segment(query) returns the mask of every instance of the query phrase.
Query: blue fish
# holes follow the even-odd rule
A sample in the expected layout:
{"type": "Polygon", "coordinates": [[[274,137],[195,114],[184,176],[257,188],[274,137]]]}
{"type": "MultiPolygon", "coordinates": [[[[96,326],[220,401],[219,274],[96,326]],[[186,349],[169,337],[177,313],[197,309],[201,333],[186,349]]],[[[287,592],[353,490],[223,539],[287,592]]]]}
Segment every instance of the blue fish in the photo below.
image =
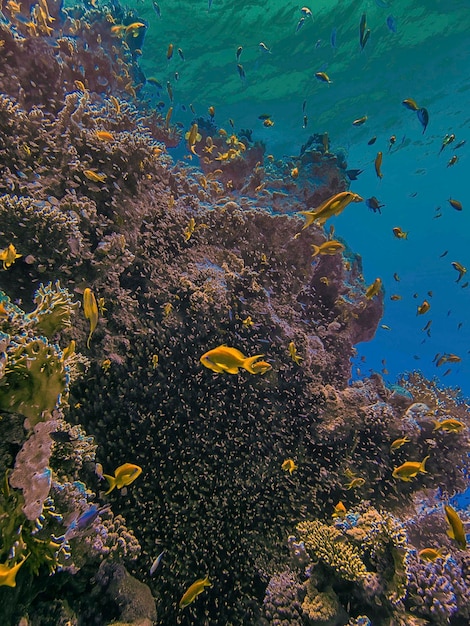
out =
{"type": "Polygon", "coordinates": [[[208,0],[208,10],[210,10],[212,5],[213,0],[208,0]]]}
{"type": "Polygon", "coordinates": [[[153,0],[152,4],[155,11],[155,12],[160,19],[161,17],[161,12],[160,8],[158,4],[155,0],[153,0]]]}
{"type": "Polygon", "coordinates": [[[301,17],[297,25],[295,33],[296,32],[297,32],[304,26],[305,22],[305,17],[301,17]]]}
{"type": "Polygon", "coordinates": [[[391,15],[389,15],[386,20],[386,22],[387,26],[391,32],[396,33],[397,33],[397,22],[395,18],[391,15]]]}
{"type": "Polygon", "coordinates": [[[166,551],[162,551],[156,558],[153,562],[149,571],[150,576],[152,576],[158,568],[161,561],[165,552],[166,551]]]}
{"type": "Polygon", "coordinates": [[[97,517],[106,511],[110,508],[109,504],[99,507],[95,504],[93,504],[82,514],[78,518],[78,519],[70,525],[74,524],[74,528],[78,530],[82,530],[93,523],[97,517]]]}
{"type": "Polygon", "coordinates": [[[330,39],[331,47],[335,49],[336,49],[337,32],[337,28],[335,26],[332,30],[330,39]]]}
{"type": "Polygon", "coordinates": [[[426,108],[422,108],[418,109],[417,114],[419,120],[423,127],[423,135],[425,131],[429,122],[429,114],[426,108]]]}
{"type": "Polygon", "coordinates": [[[375,0],[376,5],[381,8],[390,8],[391,4],[391,3],[385,0],[375,0]]]}

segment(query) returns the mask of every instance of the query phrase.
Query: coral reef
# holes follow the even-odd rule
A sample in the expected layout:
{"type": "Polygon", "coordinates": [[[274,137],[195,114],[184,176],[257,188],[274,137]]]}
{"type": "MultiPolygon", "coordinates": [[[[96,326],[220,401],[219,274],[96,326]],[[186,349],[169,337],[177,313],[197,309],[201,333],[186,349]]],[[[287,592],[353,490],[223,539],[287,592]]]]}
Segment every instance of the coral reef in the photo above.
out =
{"type": "MultiPolygon", "coordinates": [[[[276,613],[271,607],[283,606],[284,614],[288,615],[289,607],[285,598],[290,598],[293,607],[297,607],[295,598],[302,598],[301,611],[297,611],[294,623],[307,624],[350,624],[362,623],[385,624],[464,624],[468,618],[469,590],[465,583],[466,557],[448,545],[449,553],[430,561],[420,556],[403,523],[388,512],[378,510],[366,502],[335,518],[331,525],[314,520],[298,524],[297,529],[312,559],[306,568],[304,563],[289,572],[288,578],[273,577],[268,585],[264,603],[265,613],[269,623],[275,623],[276,613]]],[[[434,541],[444,540],[445,529],[435,534],[434,541]]]]}
{"type": "Polygon", "coordinates": [[[467,615],[470,564],[447,535],[442,510],[419,512],[419,498],[449,497],[466,488],[470,466],[468,406],[460,397],[413,372],[389,389],[378,374],[349,384],[356,343],[373,338],[383,311],[383,291],[367,298],[360,258],[346,247],[337,254],[312,256],[313,247],[326,242],[325,228],[297,216],[349,186],[344,154],[332,154],[326,135],[313,135],[297,155],[277,161],[245,131],[231,136],[206,120],[197,120],[202,139],[193,146],[201,167],[173,164],[166,147],[177,145],[183,133],[137,98],[146,82],[138,67],[137,45],[142,45],[146,26],[133,26],[138,15],[117,6],[53,8],[54,22],[40,22],[35,2],[28,27],[26,4],[15,18],[11,2],[0,25],[4,65],[0,71],[0,247],[15,257],[1,271],[0,305],[0,421],[3,486],[0,498],[1,565],[9,571],[20,564],[15,587],[0,587],[4,623],[44,610],[49,600],[57,619],[121,619],[217,624],[414,624],[419,620],[460,626],[467,615]],[[201,354],[224,343],[248,354],[259,354],[272,368],[261,375],[226,376],[201,367],[201,354]],[[128,462],[143,468],[138,481],[105,497],[100,475],[128,462]],[[178,614],[177,601],[187,582],[209,574],[213,587],[178,614]],[[77,303],[88,288],[97,298],[92,341],[86,346],[90,327],[77,303]],[[419,463],[428,456],[426,469],[407,482],[395,479],[393,470],[408,462],[419,463]],[[444,546],[446,555],[429,564],[417,556],[421,548],[444,546]],[[435,428],[435,423],[450,415],[464,424],[459,433],[435,428]],[[148,572],[161,548],[166,552],[156,577],[148,572]],[[329,520],[339,499],[346,511],[329,520]],[[291,474],[281,469],[287,458],[297,467],[291,474]],[[104,592],[109,600],[101,613],[97,606],[104,592]],[[155,601],[134,576],[150,586],[155,601]],[[304,544],[290,535],[295,527],[304,544]],[[92,582],[99,566],[100,584],[92,582]],[[21,308],[34,299],[30,312],[21,308]]]}
{"type": "MultiPolygon", "coordinates": [[[[100,507],[92,501],[96,496],[79,478],[95,460],[96,443],[81,427],[68,424],[60,407],[65,408],[71,371],[75,381],[88,366],[88,360],[75,353],[71,345],[62,352],[57,344],[50,344],[47,337],[57,337],[72,326],[71,317],[77,308],[68,291],[58,284],[41,286],[34,298],[36,308],[27,315],[0,291],[2,352],[4,366],[0,373],[0,423],[4,432],[0,470],[3,477],[0,493],[0,557],[1,565],[0,588],[1,604],[0,617],[3,624],[17,623],[21,616],[30,611],[36,597],[44,591],[44,580],[50,575],[59,572],[75,573],[105,558],[115,561],[136,559],[141,547],[132,532],[127,529],[122,516],[114,516],[108,506],[100,507]]],[[[59,577],[48,586],[59,590],[65,581],[59,577]]]]}

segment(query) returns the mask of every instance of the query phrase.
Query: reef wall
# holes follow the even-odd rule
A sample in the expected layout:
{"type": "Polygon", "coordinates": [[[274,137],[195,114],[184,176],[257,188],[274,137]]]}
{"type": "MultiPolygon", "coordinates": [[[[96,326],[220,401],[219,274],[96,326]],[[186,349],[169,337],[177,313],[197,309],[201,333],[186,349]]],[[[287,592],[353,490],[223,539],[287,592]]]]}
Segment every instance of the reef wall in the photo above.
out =
{"type": "MultiPolygon", "coordinates": [[[[383,292],[370,295],[362,278],[360,257],[349,250],[312,257],[313,245],[325,244],[333,235],[316,223],[304,229],[305,219],[298,214],[347,189],[346,158],[332,153],[324,137],[315,135],[294,160],[274,161],[247,131],[229,136],[208,119],[199,121],[202,137],[187,153],[200,155],[199,165],[174,163],[167,150],[181,139],[181,130],[137,100],[140,77],[136,56],[124,39],[110,37],[111,20],[132,23],[108,9],[75,9],[55,14],[63,28],[76,28],[78,39],[52,29],[53,46],[18,23],[1,24],[7,65],[0,76],[0,249],[5,259],[1,277],[0,325],[2,346],[0,406],[6,446],[2,453],[3,491],[2,562],[8,571],[20,563],[16,583],[26,599],[10,596],[8,618],[12,624],[28,612],[44,625],[43,610],[63,597],[77,623],[104,624],[121,616],[115,605],[119,581],[135,595],[137,587],[120,568],[122,558],[132,574],[151,587],[157,611],[144,590],[133,616],[162,624],[360,624],[369,619],[375,624],[463,624],[468,598],[468,558],[447,535],[444,513],[434,494],[447,500],[466,486],[468,475],[468,407],[458,395],[412,373],[391,390],[377,374],[349,385],[354,345],[372,339],[382,314],[383,292]],[[200,356],[223,343],[250,355],[261,355],[269,366],[264,373],[218,374],[202,366],[200,356]],[[108,474],[126,462],[144,470],[134,484],[108,494],[95,470],[97,460],[108,474]],[[28,55],[46,50],[51,77],[39,83],[26,69],[28,55]],[[185,588],[207,574],[212,585],[185,610],[177,607],[185,588]],[[426,468],[407,481],[392,475],[400,465],[428,457],[426,468]],[[37,521],[48,551],[32,568],[37,521]],[[418,557],[420,549],[442,546],[443,554],[430,563],[418,557]],[[86,288],[96,296],[96,314],[78,305],[86,288]],[[13,536],[20,525],[29,539],[12,554],[13,536]],[[155,556],[164,549],[163,561],[153,577],[148,573],[155,556]],[[330,518],[341,500],[352,517],[330,518]],[[426,589],[434,585],[443,590],[437,607],[426,589]],[[39,490],[28,500],[28,478],[34,474],[39,490]],[[434,424],[450,417],[463,427],[447,428],[434,424]],[[294,533],[300,547],[292,554],[286,538],[294,533]],[[289,473],[281,466],[290,458],[296,466],[289,473]],[[460,572],[463,582],[458,590],[452,579],[460,572]],[[109,599],[99,609],[102,589],[109,599]]],[[[6,601],[15,588],[0,588],[6,601]]]]}

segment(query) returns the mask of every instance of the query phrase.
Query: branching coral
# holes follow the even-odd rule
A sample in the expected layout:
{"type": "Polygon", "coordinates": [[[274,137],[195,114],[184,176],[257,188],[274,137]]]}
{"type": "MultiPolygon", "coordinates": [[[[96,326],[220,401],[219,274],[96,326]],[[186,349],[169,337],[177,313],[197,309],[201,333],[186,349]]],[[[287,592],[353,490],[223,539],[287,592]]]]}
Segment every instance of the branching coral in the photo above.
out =
{"type": "Polygon", "coordinates": [[[345,580],[352,581],[359,581],[367,576],[367,568],[363,561],[357,548],[351,543],[344,541],[344,537],[340,531],[317,520],[302,522],[298,524],[297,529],[311,557],[317,559],[334,570],[336,574],[345,580]]]}

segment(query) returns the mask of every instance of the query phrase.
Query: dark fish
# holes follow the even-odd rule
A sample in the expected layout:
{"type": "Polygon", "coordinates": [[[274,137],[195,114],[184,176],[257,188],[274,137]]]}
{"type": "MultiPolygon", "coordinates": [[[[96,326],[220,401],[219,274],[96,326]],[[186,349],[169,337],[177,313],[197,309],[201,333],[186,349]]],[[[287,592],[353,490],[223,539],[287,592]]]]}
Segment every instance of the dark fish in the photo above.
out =
{"type": "Polygon", "coordinates": [[[307,115],[304,115],[303,120],[303,128],[306,128],[308,124],[308,119],[307,115]]]}
{"type": "Polygon", "coordinates": [[[236,55],[237,63],[239,60],[243,49],[242,46],[240,46],[237,48],[236,55]]]}
{"type": "Polygon", "coordinates": [[[270,119],[272,116],[269,114],[260,114],[262,115],[258,116],[258,119],[263,120],[270,119]]]}
{"type": "Polygon", "coordinates": [[[173,100],[173,93],[171,85],[169,81],[167,81],[167,90],[169,98],[172,103],[173,100]]]}
{"type": "Polygon", "coordinates": [[[161,11],[159,6],[155,0],[153,0],[152,4],[155,11],[155,12],[160,19],[161,17],[161,11]]]}
{"type": "Polygon", "coordinates": [[[185,62],[185,58],[183,52],[181,48],[177,48],[179,49],[177,51],[179,55],[183,62],[184,60],[185,62]]]}
{"type": "Polygon", "coordinates": [[[301,17],[297,25],[295,33],[296,32],[297,32],[304,26],[305,22],[305,17],[301,17]]]}
{"type": "Polygon", "coordinates": [[[362,49],[363,47],[363,40],[366,28],[366,13],[363,13],[361,17],[360,24],[360,43],[362,49]]]}
{"type": "Polygon", "coordinates": [[[429,114],[426,108],[422,107],[422,108],[418,109],[417,114],[419,120],[423,127],[423,135],[425,131],[429,122],[429,114]]]}
{"type": "Polygon", "coordinates": [[[246,75],[243,67],[241,64],[237,64],[237,69],[240,77],[243,82],[246,78],[246,75]]]}
{"type": "Polygon", "coordinates": [[[68,431],[54,431],[49,433],[49,435],[54,441],[62,443],[69,443],[76,440],[76,438],[72,437],[68,431]]]}
{"type": "Polygon", "coordinates": [[[378,211],[380,215],[381,214],[381,210],[380,212],[381,207],[386,206],[383,204],[381,204],[379,200],[374,196],[373,196],[365,200],[367,206],[373,211],[376,212],[378,211]]]}
{"type": "Polygon", "coordinates": [[[350,169],[345,172],[350,181],[356,180],[358,177],[363,171],[364,170],[356,169],[350,169]]]}
{"type": "Polygon", "coordinates": [[[391,32],[396,33],[397,33],[397,22],[395,18],[391,15],[389,15],[386,20],[386,22],[387,26],[391,32]]]}
{"type": "Polygon", "coordinates": [[[361,49],[363,50],[370,36],[371,32],[370,28],[369,30],[368,28],[361,43],[361,49]]]}
{"type": "Polygon", "coordinates": [[[334,49],[336,49],[337,45],[336,46],[337,38],[337,28],[335,27],[333,27],[331,34],[330,40],[331,46],[334,49]]]}
{"type": "Polygon", "coordinates": [[[302,108],[302,112],[305,113],[306,106],[307,102],[305,99],[303,102],[302,108]]]}
{"type": "Polygon", "coordinates": [[[377,137],[373,136],[375,137],[373,137],[368,141],[368,145],[373,145],[376,141],[377,137]]]}

